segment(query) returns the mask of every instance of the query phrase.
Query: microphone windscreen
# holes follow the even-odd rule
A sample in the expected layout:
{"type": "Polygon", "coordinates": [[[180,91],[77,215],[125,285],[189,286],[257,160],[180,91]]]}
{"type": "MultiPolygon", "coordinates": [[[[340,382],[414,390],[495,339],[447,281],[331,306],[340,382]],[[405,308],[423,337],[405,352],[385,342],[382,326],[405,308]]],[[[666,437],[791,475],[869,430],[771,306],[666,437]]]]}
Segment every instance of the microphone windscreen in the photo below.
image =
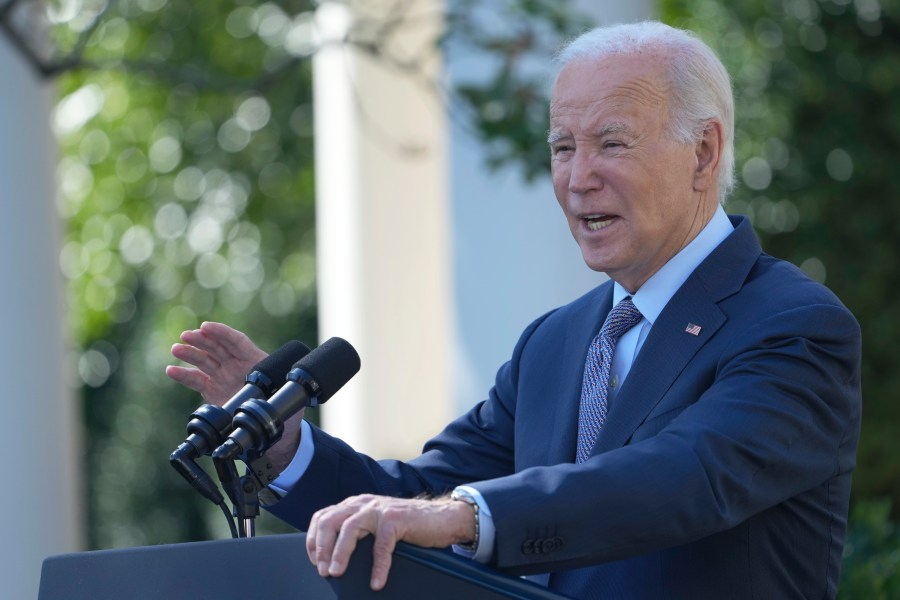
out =
{"type": "Polygon", "coordinates": [[[355,375],[360,370],[360,357],[350,343],[338,337],[332,337],[307,355],[293,366],[308,372],[319,386],[321,390],[317,397],[319,403],[325,402],[355,375]]]}
{"type": "Polygon", "coordinates": [[[291,369],[292,365],[310,353],[310,349],[303,343],[292,339],[255,365],[253,370],[261,372],[272,381],[277,383],[280,386],[284,381],[286,376],[291,369]]]}

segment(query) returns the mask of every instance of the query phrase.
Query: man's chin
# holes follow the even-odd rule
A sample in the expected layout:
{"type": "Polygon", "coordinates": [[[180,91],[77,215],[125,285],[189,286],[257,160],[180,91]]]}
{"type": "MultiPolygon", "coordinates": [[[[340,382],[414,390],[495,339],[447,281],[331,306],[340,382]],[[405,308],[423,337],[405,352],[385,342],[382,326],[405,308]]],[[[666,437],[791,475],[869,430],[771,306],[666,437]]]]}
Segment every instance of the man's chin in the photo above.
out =
{"type": "Polygon", "coordinates": [[[587,267],[594,271],[608,275],[612,267],[608,260],[601,259],[588,253],[583,252],[582,255],[585,263],[587,267]]]}

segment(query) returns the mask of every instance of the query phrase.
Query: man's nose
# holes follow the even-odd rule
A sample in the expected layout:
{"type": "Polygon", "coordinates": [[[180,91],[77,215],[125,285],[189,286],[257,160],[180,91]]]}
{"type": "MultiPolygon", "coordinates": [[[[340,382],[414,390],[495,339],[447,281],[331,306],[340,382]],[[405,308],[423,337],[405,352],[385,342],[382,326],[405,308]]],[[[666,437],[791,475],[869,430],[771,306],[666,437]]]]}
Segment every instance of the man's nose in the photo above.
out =
{"type": "Polygon", "coordinates": [[[602,181],[598,172],[596,163],[590,152],[577,150],[573,153],[570,162],[569,191],[574,194],[583,194],[602,186],[602,181]]]}

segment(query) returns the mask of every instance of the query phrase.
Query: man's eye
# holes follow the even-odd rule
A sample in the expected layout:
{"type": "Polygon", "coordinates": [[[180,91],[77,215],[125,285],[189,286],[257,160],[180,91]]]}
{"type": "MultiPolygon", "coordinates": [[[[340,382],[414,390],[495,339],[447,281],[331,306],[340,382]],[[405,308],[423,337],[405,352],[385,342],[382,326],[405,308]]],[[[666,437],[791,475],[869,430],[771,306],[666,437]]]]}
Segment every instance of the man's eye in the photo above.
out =
{"type": "Polygon", "coordinates": [[[552,154],[557,155],[567,153],[572,151],[574,149],[568,145],[558,145],[552,147],[552,154]]]}

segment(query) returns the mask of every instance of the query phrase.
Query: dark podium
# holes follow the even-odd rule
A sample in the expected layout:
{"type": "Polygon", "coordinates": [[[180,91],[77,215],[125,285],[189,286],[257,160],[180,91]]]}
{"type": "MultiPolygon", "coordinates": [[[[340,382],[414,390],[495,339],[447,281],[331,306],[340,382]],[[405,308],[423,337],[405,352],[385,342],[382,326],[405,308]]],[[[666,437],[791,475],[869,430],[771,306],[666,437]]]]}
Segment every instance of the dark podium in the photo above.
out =
{"type": "Polygon", "coordinates": [[[372,537],[362,540],[352,558],[346,574],[339,578],[321,578],[306,556],[304,533],[239,539],[88,552],[48,557],[43,564],[38,600],[104,600],[126,598],[130,600],[230,600],[300,599],[305,600],[426,599],[431,600],[495,600],[511,598],[525,600],[562,600],[566,597],[519,578],[508,576],[446,551],[431,550],[400,543],[395,551],[387,584],[380,593],[369,590],[371,563],[372,537]]]}

